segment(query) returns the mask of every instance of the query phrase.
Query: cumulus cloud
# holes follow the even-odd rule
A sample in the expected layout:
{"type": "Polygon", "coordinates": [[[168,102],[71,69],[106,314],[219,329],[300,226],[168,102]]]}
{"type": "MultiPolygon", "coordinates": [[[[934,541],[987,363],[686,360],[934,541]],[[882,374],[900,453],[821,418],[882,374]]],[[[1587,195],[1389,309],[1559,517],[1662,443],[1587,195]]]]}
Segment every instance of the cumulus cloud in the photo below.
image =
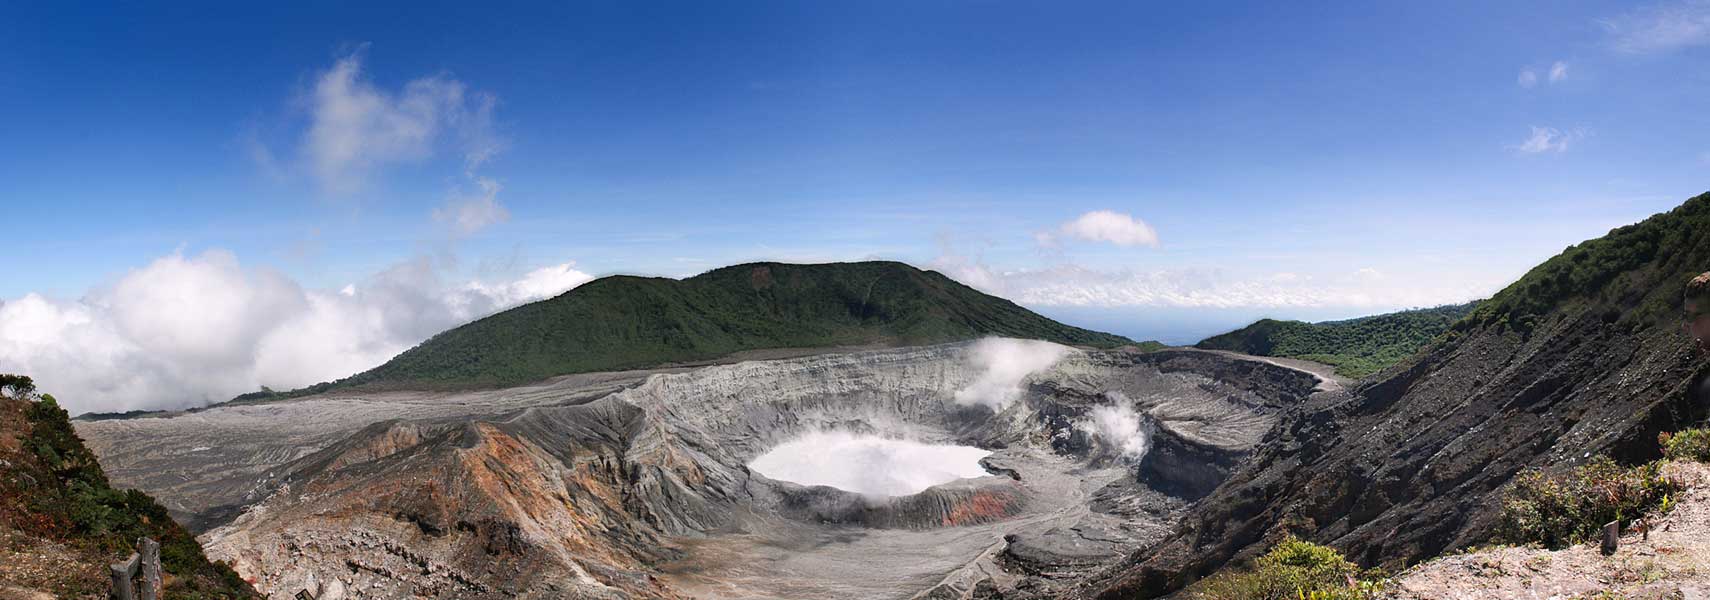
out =
{"type": "Polygon", "coordinates": [[[1082,429],[1097,436],[1118,453],[1121,458],[1132,461],[1141,459],[1149,447],[1149,440],[1142,426],[1140,417],[1132,407],[1132,403],[1120,393],[1113,393],[1109,395],[1114,404],[1094,407],[1089,413],[1086,421],[1079,424],[1082,429]]]}
{"type": "Polygon", "coordinates": [[[375,170],[384,166],[422,160],[432,156],[440,145],[450,140],[462,149],[467,170],[475,168],[496,153],[500,145],[491,128],[491,113],[497,101],[490,95],[470,92],[464,83],[443,74],[411,80],[395,93],[381,90],[363,76],[362,52],[342,58],[316,78],[310,98],[310,124],[301,147],[312,171],[325,188],[339,193],[361,189],[375,170]]]}
{"type": "Polygon", "coordinates": [[[1524,141],[1511,147],[1516,151],[1523,154],[1559,153],[1567,151],[1572,144],[1584,138],[1585,134],[1583,129],[1564,131],[1551,127],[1541,127],[1533,126],[1531,135],[1524,141]]]}
{"type": "MultiPolygon", "coordinates": [[[[476,172],[504,148],[504,142],[495,132],[492,115],[499,101],[492,94],[472,91],[467,84],[444,73],[414,79],[395,90],[382,89],[365,76],[362,49],[336,61],[331,67],[315,76],[311,90],[302,99],[309,120],[299,142],[300,167],[326,192],[337,195],[365,190],[388,167],[424,161],[450,151],[461,156],[461,174],[469,186],[451,189],[442,205],[431,211],[432,217],[457,238],[508,220],[510,213],[499,200],[500,183],[476,172]]],[[[264,171],[280,177],[287,171],[252,131],[244,140],[247,150],[264,171]]]]}
{"type": "Polygon", "coordinates": [[[1568,75],[1568,64],[1563,61],[1556,61],[1550,68],[1548,74],[1548,81],[1552,84],[1567,80],[1568,75]]]}
{"type": "Polygon", "coordinates": [[[1609,37],[1609,44],[1618,51],[1633,53],[1649,53],[1666,52],[1710,43],[1710,0],[1686,0],[1654,4],[1601,22],[1609,37]]]}
{"type": "Polygon", "coordinates": [[[995,412],[1000,412],[1021,396],[1023,391],[1021,384],[1029,375],[1049,368],[1074,350],[1068,347],[1046,341],[1002,338],[982,338],[967,348],[965,359],[976,374],[972,381],[953,395],[958,404],[966,406],[983,405],[995,412]]]}
{"type": "Polygon", "coordinates": [[[1156,231],[1148,224],[1129,215],[1107,210],[1099,210],[1086,213],[1071,221],[1062,224],[1055,231],[1036,234],[1036,241],[1044,246],[1054,246],[1063,237],[1095,242],[1104,242],[1122,246],[1158,246],[1159,242],[1156,231]]]}
{"type": "Polygon", "coordinates": [[[555,295],[591,279],[568,263],[539,269],[511,281],[455,283],[447,271],[425,258],[403,262],[340,290],[310,290],[267,268],[244,268],[230,252],[212,250],[192,257],[177,253],[162,257],[75,301],[57,301],[34,293],[0,304],[0,371],[26,373],[75,412],[189,407],[225,399],[264,386],[285,389],[347,376],[377,365],[439,331],[510,306],[555,295]]]}

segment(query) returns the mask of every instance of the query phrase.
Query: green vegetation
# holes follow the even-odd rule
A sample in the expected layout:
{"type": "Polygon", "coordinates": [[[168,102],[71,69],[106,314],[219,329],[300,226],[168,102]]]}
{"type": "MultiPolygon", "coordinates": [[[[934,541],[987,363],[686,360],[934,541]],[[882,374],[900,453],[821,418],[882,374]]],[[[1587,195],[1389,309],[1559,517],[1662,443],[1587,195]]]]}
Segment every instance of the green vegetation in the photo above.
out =
{"type": "Polygon", "coordinates": [[[1710,429],[1702,428],[1683,430],[1672,434],[1666,433],[1659,436],[1659,441],[1663,446],[1665,459],[1673,460],[1703,462],[1710,463],[1710,429]]]}
{"type": "Polygon", "coordinates": [[[26,398],[33,397],[36,389],[32,377],[9,374],[0,374],[0,394],[16,398],[26,398]]]}
{"type": "Polygon", "coordinates": [[[1365,600],[1377,597],[1386,581],[1381,572],[1363,571],[1332,548],[1315,544],[1290,536],[1255,561],[1252,569],[1221,572],[1199,583],[1190,590],[1188,597],[1197,600],[1365,600]]]}
{"type": "Polygon", "coordinates": [[[1530,470],[1518,475],[1503,500],[1496,536],[1504,542],[1518,544],[1537,543],[1554,550],[1596,538],[1606,523],[1618,521],[1625,525],[1671,503],[1670,497],[1680,490],[1681,485],[1661,475],[1662,460],[1634,467],[1623,466],[1606,457],[1600,456],[1561,475],[1552,476],[1538,470],[1530,470]]]}
{"type": "Polygon", "coordinates": [[[978,292],[939,274],[892,261],[811,265],[756,263],[722,268],[683,280],[614,275],[591,282],[555,298],[521,306],[441,333],[379,367],[348,378],[284,394],[260,392],[239,397],[239,401],[315,393],[336,387],[361,386],[372,388],[461,388],[512,385],[570,373],[641,368],[714,359],[747,350],[872,345],[907,345],[945,342],[994,335],[1039,339],[1074,345],[1111,347],[1135,343],[1125,338],[1064,325],[1005,300],[978,292]]]}
{"type": "MultiPolygon", "coordinates": [[[[208,562],[195,538],[169,517],[167,510],[141,491],[112,488],[97,461],[75,433],[66,413],[49,394],[32,400],[23,386],[7,385],[9,397],[0,397],[0,438],[17,440],[13,453],[0,446],[5,477],[0,477],[0,521],[27,535],[62,541],[89,556],[98,578],[104,572],[104,564],[133,552],[137,538],[148,536],[160,541],[162,565],[169,576],[164,597],[181,599],[254,598],[254,591],[227,566],[208,562]]],[[[92,590],[60,590],[73,595],[92,590]]]]}
{"type": "Polygon", "coordinates": [[[1524,333],[1535,329],[1546,315],[1563,306],[1595,311],[1605,319],[1633,330],[1660,325],[1675,328],[1685,283],[1710,265],[1710,193],[1691,199],[1671,211],[1654,216],[1639,223],[1614,229],[1606,236],[1572,246],[1538,266],[1482,304],[1471,316],[1456,327],[1458,331],[1480,326],[1508,327],[1524,333]]]}
{"type": "Polygon", "coordinates": [[[1239,330],[1212,337],[1198,343],[1199,348],[1235,351],[1254,355],[1304,359],[1334,366],[1340,376],[1359,378],[1380,371],[1414,354],[1448,330],[1454,323],[1473,311],[1477,304],[1470,303],[1392,313],[1349,320],[1312,323],[1263,319],[1239,330]]]}

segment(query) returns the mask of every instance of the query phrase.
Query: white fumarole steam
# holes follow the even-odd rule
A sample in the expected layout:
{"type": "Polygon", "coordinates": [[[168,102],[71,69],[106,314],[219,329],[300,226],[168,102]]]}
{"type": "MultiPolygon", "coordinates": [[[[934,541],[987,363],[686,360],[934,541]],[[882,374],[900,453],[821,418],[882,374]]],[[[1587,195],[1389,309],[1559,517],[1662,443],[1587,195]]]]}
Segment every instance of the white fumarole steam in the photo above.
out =
{"type": "Polygon", "coordinates": [[[966,352],[966,359],[978,374],[972,382],[954,394],[955,401],[962,405],[985,405],[995,412],[1001,411],[1022,395],[1021,383],[1031,374],[1048,369],[1074,350],[1068,347],[1045,341],[1002,338],[984,338],[971,345],[966,352]]]}
{"type": "Polygon", "coordinates": [[[1118,450],[1124,460],[1137,460],[1143,457],[1149,446],[1149,441],[1141,425],[1140,417],[1132,407],[1132,403],[1120,393],[1110,393],[1110,399],[1116,404],[1097,406],[1090,411],[1088,421],[1081,423],[1081,428],[1103,439],[1105,443],[1118,450]]]}
{"type": "Polygon", "coordinates": [[[979,461],[992,453],[975,447],[930,444],[836,431],[812,431],[776,447],[751,462],[749,468],[769,478],[807,485],[822,485],[872,496],[902,496],[918,493],[932,486],[960,479],[987,476],[979,461]]]}

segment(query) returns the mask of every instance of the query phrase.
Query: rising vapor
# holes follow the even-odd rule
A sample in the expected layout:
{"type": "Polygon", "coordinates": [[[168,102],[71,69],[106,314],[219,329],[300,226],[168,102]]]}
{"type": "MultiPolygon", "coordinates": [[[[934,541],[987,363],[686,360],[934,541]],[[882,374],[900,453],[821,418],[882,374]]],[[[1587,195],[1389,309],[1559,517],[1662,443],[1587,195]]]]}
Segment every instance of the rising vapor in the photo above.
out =
{"type": "Polygon", "coordinates": [[[1083,429],[1095,435],[1118,452],[1121,458],[1131,461],[1136,461],[1143,457],[1149,446],[1149,440],[1143,428],[1140,417],[1132,407],[1132,402],[1119,392],[1113,392],[1107,395],[1115,404],[1097,406],[1090,411],[1088,421],[1082,424],[1083,429]]]}
{"type": "Polygon", "coordinates": [[[1002,411],[1022,395],[1021,383],[1031,374],[1048,369],[1074,350],[1065,346],[1045,341],[1002,338],[984,338],[968,347],[965,359],[972,370],[977,373],[973,381],[955,393],[954,398],[958,404],[966,406],[983,405],[995,412],[1002,411]]]}

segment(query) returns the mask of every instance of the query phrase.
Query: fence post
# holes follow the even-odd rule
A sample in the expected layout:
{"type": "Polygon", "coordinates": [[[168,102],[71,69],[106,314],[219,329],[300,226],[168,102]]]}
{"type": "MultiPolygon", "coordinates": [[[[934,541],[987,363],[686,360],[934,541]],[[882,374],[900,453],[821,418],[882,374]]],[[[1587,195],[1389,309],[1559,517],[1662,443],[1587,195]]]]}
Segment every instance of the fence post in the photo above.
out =
{"type": "Polygon", "coordinates": [[[1618,550],[1620,531],[1620,525],[1619,520],[1606,524],[1602,530],[1601,551],[1603,555],[1612,555],[1618,550]]]}
{"type": "Polygon", "coordinates": [[[134,589],[132,583],[132,579],[138,568],[140,556],[136,553],[132,553],[126,561],[109,565],[112,584],[110,595],[111,600],[135,600],[134,589]]]}
{"type": "Polygon", "coordinates": [[[145,537],[139,540],[141,559],[141,585],[139,591],[139,600],[159,600],[162,589],[162,575],[160,559],[160,544],[155,540],[145,537]]]}

